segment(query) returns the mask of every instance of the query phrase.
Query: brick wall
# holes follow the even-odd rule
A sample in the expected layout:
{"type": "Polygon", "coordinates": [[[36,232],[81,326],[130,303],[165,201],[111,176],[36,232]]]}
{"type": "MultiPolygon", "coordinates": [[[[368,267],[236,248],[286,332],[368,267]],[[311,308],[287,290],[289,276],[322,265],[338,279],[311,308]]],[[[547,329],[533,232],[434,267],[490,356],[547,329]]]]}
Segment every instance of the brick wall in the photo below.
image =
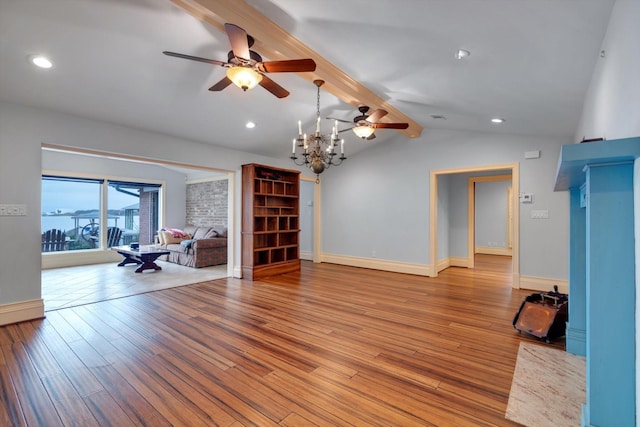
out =
{"type": "Polygon", "coordinates": [[[154,238],[158,225],[156,222],[157,218],[157,206],[158,192],[156,191],[146,192],[142,190],[140,191],[139,212],[139,231],[138,242],[143,245],[154,243],[154,238]]]}
{"type": "Polygon", "coordinates": [[[187,184],[186,205],[186,224],[198,226],[222,226],[227,227],[228,196],[228,179],[187,184]]]}

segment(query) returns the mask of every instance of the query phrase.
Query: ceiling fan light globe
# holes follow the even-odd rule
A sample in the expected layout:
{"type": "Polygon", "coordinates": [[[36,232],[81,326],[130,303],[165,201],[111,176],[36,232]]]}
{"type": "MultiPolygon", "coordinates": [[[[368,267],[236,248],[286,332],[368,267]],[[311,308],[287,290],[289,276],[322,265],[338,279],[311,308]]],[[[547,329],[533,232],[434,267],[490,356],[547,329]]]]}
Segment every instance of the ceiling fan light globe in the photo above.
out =
{"type": "Polygon", "coordinates": [[[358,125],[353,128],[354,133],[359,137],[363,139],[365,139],[371,136],[374,132],[374,128],[371,127],[366,125],[358,125]]]}
{"type": "Polygon", "coordinates": [[[245,91],[253,88],[260,83],[262,79],[262,75],[256,71],[251,68],[247,67],[239,66],[234,66],[227,69],[226,74],[229,79],[237,86],[245,91]]]}

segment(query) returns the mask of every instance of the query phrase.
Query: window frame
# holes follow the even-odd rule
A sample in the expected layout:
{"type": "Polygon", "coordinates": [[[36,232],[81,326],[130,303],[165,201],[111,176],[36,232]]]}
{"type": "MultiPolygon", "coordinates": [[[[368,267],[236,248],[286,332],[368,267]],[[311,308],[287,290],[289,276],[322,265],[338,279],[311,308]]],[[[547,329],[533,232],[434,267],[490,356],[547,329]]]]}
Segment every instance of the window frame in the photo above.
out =
{"type": "MultiPolygon", "coordinates": [[[[106,247],[107,243],[106,239],[108,223],[108,188],[110,183],[139,184],[158,188],[158,223],[162,225],[165,211],[164,206],[166,183],[164,180],[146,178],[117,176],[76,172],[64,171],[43,170],[41,174],[41,183],[44,179],[61,180],[80,182],[81,181],[100,183],[100,192],[99,215],[97,220],[99,224],[99,240],[98,247],[93,249],[73,250],[54,252],[40,252],[44,255],[57,254],[77,254],[83,252],[109,251],[110,249],[106,247]]],[[[42,200],[42,187],[41,185],[40,194],[42,200]]]]}

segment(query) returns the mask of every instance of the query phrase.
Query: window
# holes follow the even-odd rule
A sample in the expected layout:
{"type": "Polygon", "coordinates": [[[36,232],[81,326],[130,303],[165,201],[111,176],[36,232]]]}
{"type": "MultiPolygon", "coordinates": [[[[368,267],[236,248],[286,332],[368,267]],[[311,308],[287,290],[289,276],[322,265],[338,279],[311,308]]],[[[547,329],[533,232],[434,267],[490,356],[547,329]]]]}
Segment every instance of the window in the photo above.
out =
{"type": "Polygon", "coordinates": [[[154,234],[158,227],[160,184],[128,181],[122,181],[93,178],[84,178],[44,175],[42,179],[42,215],[41,223],[43,252],[58,251],[73,251],[105,248],[136,242],[144,245],[154,243],[154,234]]]}

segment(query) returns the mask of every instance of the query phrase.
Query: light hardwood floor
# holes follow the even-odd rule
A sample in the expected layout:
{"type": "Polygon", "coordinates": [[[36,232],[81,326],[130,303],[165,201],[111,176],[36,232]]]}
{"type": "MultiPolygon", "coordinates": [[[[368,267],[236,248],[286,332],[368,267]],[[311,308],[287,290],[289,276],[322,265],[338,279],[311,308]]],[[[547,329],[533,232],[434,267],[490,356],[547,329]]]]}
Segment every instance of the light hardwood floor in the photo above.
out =
{"type": "Polygon", "coordinates": [[[518,335],[510,323],[527,290],[511,290],[508,257],[479,257],[474,270],[450,268],[431,278],[303,261],[302,271],[253,282],[227,278],[48,312],[46,319],[0,327],[0,423],[6,425],[55,426],[59,425],[234,426],[325,426],[368,425],[391,426],[430,425],[443,426],[516,425],[504,418],[519,342],[538,342],[518,335]]]}

